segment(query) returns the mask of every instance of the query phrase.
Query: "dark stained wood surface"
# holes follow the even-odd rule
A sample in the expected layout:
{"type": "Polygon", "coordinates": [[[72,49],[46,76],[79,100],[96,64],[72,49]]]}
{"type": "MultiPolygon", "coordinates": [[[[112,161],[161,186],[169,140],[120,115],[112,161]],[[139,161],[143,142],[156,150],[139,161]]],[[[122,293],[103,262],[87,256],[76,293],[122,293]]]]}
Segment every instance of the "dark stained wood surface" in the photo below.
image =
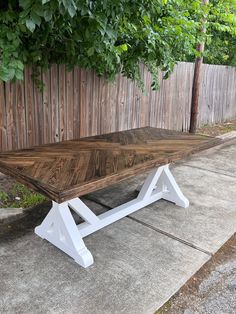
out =
{"type": "Polygon", "coordinates": [[[53,144],[42,145],[28,149],[11,152],[0,153],[0,171],[15,178],[19,181],[40,192],[59,203],[91,192],[158,166],[172,162],[191,154],[211,147],[220,143],[220,139],[209,137],[159,129],[147,127],[131,130],[113,133],[76,140],[65,141],[53,144]]]}

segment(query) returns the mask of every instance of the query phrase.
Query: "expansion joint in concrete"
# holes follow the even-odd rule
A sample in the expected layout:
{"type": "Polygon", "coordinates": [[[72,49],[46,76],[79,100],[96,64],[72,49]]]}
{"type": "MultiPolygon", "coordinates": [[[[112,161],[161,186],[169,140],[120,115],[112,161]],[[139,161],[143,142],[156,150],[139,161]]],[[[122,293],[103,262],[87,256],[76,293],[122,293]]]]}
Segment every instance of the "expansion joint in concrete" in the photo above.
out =
{"type": "MultiPolygon", "coordinates": [[[[192,243],[175,236],[172,234],[170,234],[170,233],[155,227],[136,218],[131,216],[126,216],[126,218],[128,218],[136,222],[137,223],[141,224],[146,227],[153,230],[154,231],[170,238],[183,244],[201,252],[206,254],[210,256],[214,256],[213,255],[212,253],[193,244],[192,243]]],[[[96,200],[92,197],[86,197],[87,199],[92,201],[99,205],[100,205],[109,210],[113,209],[109,206],[101,202],[96,199],[96,200]]]]}
{"type": "Polygon", "coordinates": [[[212,170],[204,168],[197,166],[185,164],[184,166],[197,169],[200,170],[201,170],[217,174],[217,175],[221,175],[226,177],[230,177],[236,179],[236,176],[234,175],[223,173],[224,170],[222,168],[222,172],[212,170]]]}

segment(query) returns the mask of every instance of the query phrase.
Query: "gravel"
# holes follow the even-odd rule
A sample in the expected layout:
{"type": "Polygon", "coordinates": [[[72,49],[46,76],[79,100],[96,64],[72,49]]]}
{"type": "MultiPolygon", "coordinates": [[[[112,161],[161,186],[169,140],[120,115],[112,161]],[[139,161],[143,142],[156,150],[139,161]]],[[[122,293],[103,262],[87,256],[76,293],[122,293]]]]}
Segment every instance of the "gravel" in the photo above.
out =
{"type": "Polygon", "coordinates": [[[169,314],[236,314],[236,236],[234,235],[213,257],[207,264],[202,267],[199,272],[184,285],[178,293],[167,302],[165,306],[158,310],[156,314],[166,313],[169,314]]]}

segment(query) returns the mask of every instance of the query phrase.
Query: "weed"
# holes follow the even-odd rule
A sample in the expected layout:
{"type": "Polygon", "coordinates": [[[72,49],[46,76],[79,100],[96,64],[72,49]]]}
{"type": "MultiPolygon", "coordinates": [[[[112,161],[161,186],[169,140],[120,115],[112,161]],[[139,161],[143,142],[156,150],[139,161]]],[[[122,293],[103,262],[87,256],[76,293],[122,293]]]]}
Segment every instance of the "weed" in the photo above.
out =
{"type": "Polygon", "coordinates": [[[27,208],[32,207],[46,200],[46,197],[32,190],[21,184],[17,183],[13,185],[8,194],[4,192],[0,192],[0,198],[1,206],[7,208],[5,207],[23,208],[27,208]]]}
{"type": "Polygon", "coordinates": [[[3,202],[6,202],[8,199],[8,194],[2,191],[0,191],[0,203],[1,205],[5,203],[3,202]]]}

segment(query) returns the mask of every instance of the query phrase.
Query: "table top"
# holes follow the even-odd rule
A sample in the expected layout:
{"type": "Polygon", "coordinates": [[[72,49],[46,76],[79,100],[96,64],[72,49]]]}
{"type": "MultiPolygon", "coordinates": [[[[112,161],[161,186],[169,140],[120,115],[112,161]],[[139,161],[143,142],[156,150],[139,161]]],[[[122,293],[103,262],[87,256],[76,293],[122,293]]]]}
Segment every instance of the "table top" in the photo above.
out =
{"type": "Polygon", "coordinates": [[[184,158],[186,156],[219,144],[222,140],[215,138],[201,135],[197,135],[148,127],[142,128],[74,140],[65,141],[57,143],[44,145],[22,150],[0,153],[0,171],[13,177],[20,182],[47,196],[51,199],[59,203],[88,193],[105,187],[125,179],[159,166],[184,158]]]}

